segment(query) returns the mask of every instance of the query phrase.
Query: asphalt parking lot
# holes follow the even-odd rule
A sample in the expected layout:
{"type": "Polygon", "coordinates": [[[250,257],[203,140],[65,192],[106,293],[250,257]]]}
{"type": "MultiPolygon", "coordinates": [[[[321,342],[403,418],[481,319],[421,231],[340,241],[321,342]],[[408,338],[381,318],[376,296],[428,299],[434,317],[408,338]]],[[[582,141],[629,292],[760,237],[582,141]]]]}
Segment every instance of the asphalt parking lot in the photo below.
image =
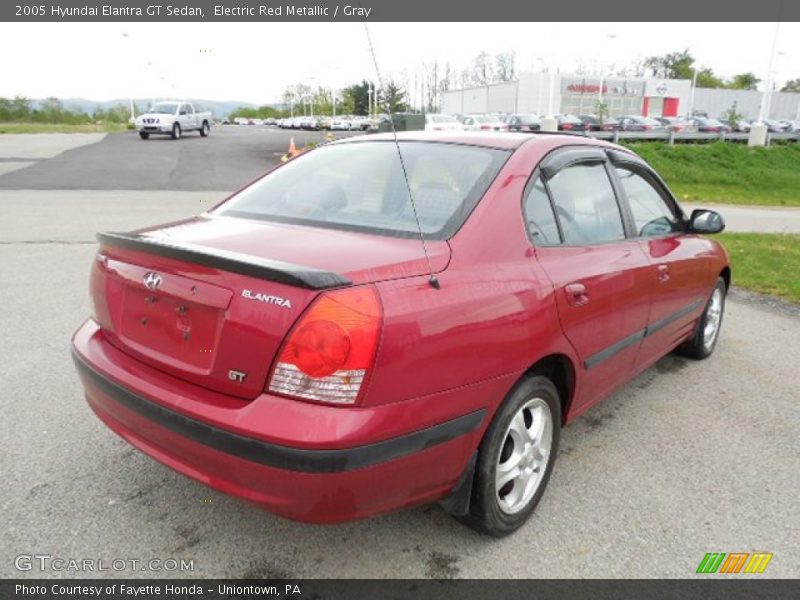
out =
{"type": "MultiPolygon", "coordinates": [[[[288,148],[289,138],[293,137],[297,146],[324,141],[324,132],[255,127],[222,126],[213,128],[208,140],[191,131],[177,142],[168,136],[153,136],[147,141],[141,140],[135,132],[107,135],[98,141],[68,150],[52,158],[35,154],[30,150],[32,136],[28,136],[23,151],[34,163],[0,177],[0,189],[135,190],[234,190],[261,174],[268,168],[275,165],[288,148]]],[[[5,151],[4,161],[20,161],[19,150],[0,146],[0,152],[5,151]]],[[[335,132],[337,138],[358,133],[335,132]]],[[[46,138],[41,145],[52,142],[46,138]]]]}
{"type": "MultiPolygon", "coordinates": [[[[481,537],[448,517],[438,506],[426,506],[358,522],[329,526],[313,526],[286,521],[191,481],[138,453],[101,424],[86,405],[69,354],[69,337],[89,313],[88,270],[95,251],[94,234],[101,229],[124,230],[195,214],[269,167],[286,148],[289,132],[218,128],[210,138],[142,142],[133,134],[114,134],[0,176],[0,332],[0,400],[4,415],[0,446],[2,529],[0,536],[0,577],[65,576],[65,572],[16,571],[13,558],[24,553],[70,558],[192,558],[195,576],[249,578],[347,577],[691,577],[706,552],[771,552],[775,555],[762,577],[800,577],[800,534],[800,452],[797,366],[800,362],[800,311],[736,291],[730,298],[718,349],[711,359],[698,363],[669,355],[563,432],[559,459],[546,494],[530,524],[503,541],[481,537]]],[[[148,572],[124,571],[105,575],[127,577],[151,576],[148,572]]],[[[159,572],[156,576],[181,576],[178,572],[159,572]]]]}

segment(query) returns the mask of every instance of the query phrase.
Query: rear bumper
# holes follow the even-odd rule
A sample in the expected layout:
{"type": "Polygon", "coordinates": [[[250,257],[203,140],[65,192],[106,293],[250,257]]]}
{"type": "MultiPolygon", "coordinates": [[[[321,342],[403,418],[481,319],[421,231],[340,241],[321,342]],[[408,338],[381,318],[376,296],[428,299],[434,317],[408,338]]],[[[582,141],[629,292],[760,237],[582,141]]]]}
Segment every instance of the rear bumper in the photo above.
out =
{"type": "Polygon", "coordinates": [[[73,355],[90,407],[107,426],[144,453],[178,471],[219,490],[250,500],[283,517],[312,522],[333,522],[362,517],[441,498],[453,488],[478,442],[485,414],[481,409],[433,424],[418,420],[418,428],[401,432],[395,427],[379,427],[389,422],[409,424],[407,403],[365,409],[317,406],[265,394],[246,404],[175,379],[133,360],[109,344],[94,321],[88,321],[74,334],[73,355]],[[279,441],[272,432],[277,426],[284,435],[279,441]],[[324,432],[341,432],[336,439],[324,432]],[[381,429],[387,432],[382,439],[376,437],[381,429]]]}

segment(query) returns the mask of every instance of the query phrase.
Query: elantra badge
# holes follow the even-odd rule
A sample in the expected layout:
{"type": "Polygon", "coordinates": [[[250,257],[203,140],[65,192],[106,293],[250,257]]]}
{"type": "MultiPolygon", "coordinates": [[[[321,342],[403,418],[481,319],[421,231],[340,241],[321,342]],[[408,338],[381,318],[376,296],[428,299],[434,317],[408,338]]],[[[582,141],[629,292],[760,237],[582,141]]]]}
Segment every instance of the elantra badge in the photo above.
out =
{"type": "Polygon", "coordinates": [[[145,274],[143,280],[144,284],[147,288],[151,290],[155,290],[161,285],[162,281],[162,277],[157,273],[153,272],[149,272],[145,274]]]}
{"type": "Polygon", "coordinates": [[[272,295],[268,295],[263,293],[253,292],[247,289],[243,289],[241,295],[245,298],[279,306],[283,308],[291,309],[291,305],[290,300],[280,297],[272,295]]]}

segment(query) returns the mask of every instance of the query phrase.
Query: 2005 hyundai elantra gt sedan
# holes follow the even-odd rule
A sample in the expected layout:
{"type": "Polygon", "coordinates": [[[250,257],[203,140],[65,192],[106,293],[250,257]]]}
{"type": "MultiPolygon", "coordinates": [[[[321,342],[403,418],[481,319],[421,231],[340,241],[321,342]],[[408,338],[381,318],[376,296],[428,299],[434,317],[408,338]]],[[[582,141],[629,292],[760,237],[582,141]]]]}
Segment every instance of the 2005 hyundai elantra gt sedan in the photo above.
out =
{"type": "Polygon", "coordinates": [[[702,359],[711,354],[718,339],[731,270],[721,245],[700,235],[723,230],[719,214],[699,209],[687,218],[660,177],[630,150],[586,138],[563,135],[406,133],[398,136],[371,135],[327,144],[289,161],[198,217],[129,233],[103,233],[90,276],[94,313],[73,336],[73,355],[91,408],[108,427],[149,456],[194,479],[289,518],[315,522],[342,521],[436,500],[455,516],[487,534],[505,535],[523,525],[543,495],[555,462],[561,428],[670,351],[702,359]]]}

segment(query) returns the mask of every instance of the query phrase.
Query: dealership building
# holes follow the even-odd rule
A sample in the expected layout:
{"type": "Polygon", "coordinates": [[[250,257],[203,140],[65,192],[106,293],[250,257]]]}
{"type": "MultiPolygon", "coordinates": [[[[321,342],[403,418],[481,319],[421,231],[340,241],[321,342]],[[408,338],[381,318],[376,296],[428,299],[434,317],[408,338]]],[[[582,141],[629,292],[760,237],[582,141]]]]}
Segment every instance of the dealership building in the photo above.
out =
{"type": "MultiPolygon", "coordinates": [[[[607,106],[611,116],[634,115],[657,116],[686,116],[692,113],[718,117],[723,116],[735,103],[736,109],[746,119],[758,119],[764,94],[758,91],[698,88],[693,88],[691,80],[626,77],[612,77],[604,78],[543,72],[521,73],[516,81],[448,91],[441,95],[441,112],[451,114],[490,113],[532,113],[540,115],[549,114],[552,94],[552,111],[556,113],[581,115],[596,113],[599,99],[607,106]]],[[[769,118],[795,120],[800,120],[800,94],[775,92],[770,101],[769,118]]]]}

